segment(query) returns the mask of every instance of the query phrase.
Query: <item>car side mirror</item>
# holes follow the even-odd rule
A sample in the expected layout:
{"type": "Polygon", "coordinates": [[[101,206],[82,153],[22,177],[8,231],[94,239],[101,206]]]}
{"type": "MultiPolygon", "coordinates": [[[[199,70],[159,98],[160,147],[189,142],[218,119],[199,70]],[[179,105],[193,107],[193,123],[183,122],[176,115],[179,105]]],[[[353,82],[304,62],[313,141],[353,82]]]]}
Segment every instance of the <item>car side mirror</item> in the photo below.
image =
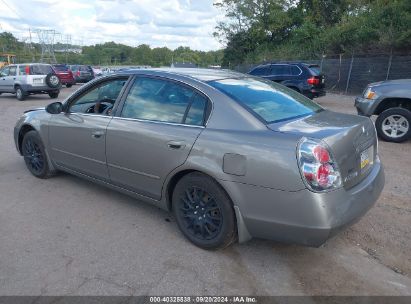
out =
{"type": "Polygon", "coordinates": [[[45,109],[47,113],[52,114],[58,114],[62,112],[63,110],[63,106],[61,102],[54,102],[48,105],[47,105],[46,109],[45,109]]]}

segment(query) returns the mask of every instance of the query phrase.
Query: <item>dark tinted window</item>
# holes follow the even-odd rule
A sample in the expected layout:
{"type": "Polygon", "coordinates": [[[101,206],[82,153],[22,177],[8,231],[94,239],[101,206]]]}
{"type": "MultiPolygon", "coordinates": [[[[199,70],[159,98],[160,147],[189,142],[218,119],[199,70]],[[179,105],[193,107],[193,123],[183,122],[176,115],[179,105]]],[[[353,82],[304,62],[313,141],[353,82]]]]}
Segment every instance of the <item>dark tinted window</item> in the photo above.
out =
{"type": "Polygon", "coordinates": [[[9,76],[16,76],[16,72],[17,68],[16,66],[10,66],[9,69],[9,76]]]}
{"type": "Polygon", "coordinates": [[[290,66],[291,71],[291,75],[296,76],[300,75],[301,73],[301,72],[300,68],[294,65],[292,66],[290,66]]]}
{"type": "Polygon", "coordinates": [[[252,75],[259,76],[268,75],[269,73],[269,67],[267,66],[261,66],[263,67],[258,67],[254,69],[249,73],[252,75]]]}
{"type": "Polygon", "coordinates": [[[77,66],[70,66],[70,70],[72,71],[76,71],[80,68],[77,66]]]}
{"type": "Polygon", "coordinates": [[[275,83],[262,80],[257,80],[250,78],[245,78],[241,79],[226,79],[210,82],[209,84],[228,95],[255,114],[267,123],[277,122],[311,114],[322,109],[322,108],[309,99],[298,93],[281,85],[275,83]]]}
{"type": "Polygon", "coordinates": [[[207,99],[202,96],[198,94],[196,94],[192,100],[192,102],[188,112],[184,123],[192,125],[203,125],[204,123],[205,116],[207,103],[207,99]]]}
{"type": "Polygon", "coordinates": [[[269,74],[281,76],[288,75],[292,75],[291,72],[290,66],[288,65],[272,65],[271,68],[271,73],[269,74]]]}
{"type": "Polygon", "coordinates": [[[157,121],[177,123],[183,123],[183,119],[188,105],[194,95],[194,91],[186,87],[173,82],[160,79],[146,78],[137,78],[126,99],[121,116],[123,117],[157,121]]]}
{"type": "Polygon", "coordinates": [[[31,65],[30,68],[30,74],[33,75],[46,75],[53,72],[53,71],[50,65],[40,64],[38,65],[31,65]]]}
{"type": "Polygon", "coordinates": [[[309,68],[310,72],[311,70],[312,75],[316,76],[320,75],[321,72],[320,67],[321,66],[315,65],[310,65],[309,68]]]}

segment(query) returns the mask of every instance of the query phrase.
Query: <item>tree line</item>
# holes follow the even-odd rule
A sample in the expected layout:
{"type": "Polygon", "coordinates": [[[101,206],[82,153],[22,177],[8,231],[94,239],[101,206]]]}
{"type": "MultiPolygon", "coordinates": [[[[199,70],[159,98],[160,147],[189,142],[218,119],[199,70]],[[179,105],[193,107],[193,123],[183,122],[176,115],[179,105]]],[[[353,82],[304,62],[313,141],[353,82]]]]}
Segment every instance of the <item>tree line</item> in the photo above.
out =
{"type": "MultiPolygon", "coordinates": [[[[55,52],[55,56],[58,63],[79,64],[83,64],[103,66],[126,65],[146,65],[155,67],[166,66],[170,66],[172,62],[183,62],[196,64],[200,67],[206,67],[220,65],[222,61],[223,50],[209,51],[200,51],[181,46],[174,50],[164,47],[158,47],[152,48],[146,44],[142,44],[136,47],[133,47],[113,42],[80,47],[72,44],[68,46],[58,43],[53,48],[61,51],[55,52]],[[81,53],[71,52],[64,52],[64,49],[81,49],[81,53]]],[[[24,62],[39,61],[41,53],[41,45],[33,42],[31,46],[26,43],[19,41],[12,33],[2,32],[0,35],[0,53],[16,53],[18,62],[24,62]]]]}
{"type": "MultiPolygon", "coordinates": [[[[218,39],[225,45],[224,49],[209,52],[193,50],[187,47],[180,47],[174,50],[164,47],[153,48],[145,44],[133,47],[113,42],[82,47],[81,55],[73,52],[55,54],[59,63],[71,63],[101,65],[132,65],[169,66],[173,62],[190,62],[202,67],[217,65],[229,67],[245,63],[256,63],[273,60],[292,59],[300,60],[317,59],[335,54],[373,54],[390,53],[411,54],[411,0],[216,0],[213,4],[225,13],[225,19],[217,24],[214,35],[218,39]]],[[[10,33],[2,32],[0,36],[0,52],[10,51],[17,53],[19,61],[32,61],[33,56],[38,59],[41,49],[40,44],[32,44],[31,49],[27,49],[27,44],[20,42],[10,33]]],[[[63,45],[56,45],[56,48],[63,48],[63,45]]],[[[78,46],[69,46],[69,48],[81,48],[78,46]]]]}
{"type": "Polygon", "coordinates": [[[219,0],[213,4],[225,13],[226,19],[217,25],[214,36],[227,46],[224,50],[222,65],[227,66],[245,63],[255,63],[277,59],[317,59],[330,54],[370,54],[395,52],[411,54],[411,0],[219,0]]]}

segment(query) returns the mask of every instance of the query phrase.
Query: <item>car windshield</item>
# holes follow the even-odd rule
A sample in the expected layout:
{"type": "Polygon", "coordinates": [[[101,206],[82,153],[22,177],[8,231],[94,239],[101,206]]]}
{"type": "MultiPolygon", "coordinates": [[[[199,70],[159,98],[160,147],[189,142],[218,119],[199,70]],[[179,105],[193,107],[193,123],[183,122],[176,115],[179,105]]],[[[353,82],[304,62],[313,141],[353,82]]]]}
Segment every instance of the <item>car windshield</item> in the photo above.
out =
{"type": "Polygon", "coordinates": [[[224,93],[228,95],[261,119],[267,124],[287,120],[312,114],[312,113],[322,111],[321,107],[306,97],[284,86],[275,83],[263,80],[259,80],[254,78],[242,78],[240,79],[225,79],[208,82],[209,84],[224,93]]]}
{"type": "Polygon", "coordinates": [[[50,73],[53,73],[53,71],[50,65],[42,64],[38,65],[32,65],[30,68],[30,74],[33,75],[46,75],[50,73]]]}

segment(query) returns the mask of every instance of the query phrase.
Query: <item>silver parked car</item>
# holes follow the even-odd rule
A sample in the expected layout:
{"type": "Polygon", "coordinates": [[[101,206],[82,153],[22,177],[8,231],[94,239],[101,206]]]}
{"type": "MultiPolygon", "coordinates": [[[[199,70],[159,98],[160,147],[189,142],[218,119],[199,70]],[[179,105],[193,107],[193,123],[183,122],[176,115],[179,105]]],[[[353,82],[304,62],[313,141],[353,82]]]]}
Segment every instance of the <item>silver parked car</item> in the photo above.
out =
{"type": "Polygon", "coordinates": [[[60,80],[53,70],[50,64],[32,63],[26,64],[16,64],[3,67],[0,71],[0,93],[15,93],[18,100],[24,100],[29,94],[48,94],[52,98],[56,98],[58,97],[61,86],[60,80]]]}
{"type": "Polygon", "coordinates": [[[377,200],[384,186],[384,172],[378,156],[378,147],[375,129],[370,118],[332,112],[324,109],[304,96],[281,85],[252,76],[221,70],[185,69],[163,70],[129,70],[96,79],[82,87],[62,103],[56,102],[43,109],[28,111],[17,122],[14,133],[16,147],[32,174],[41,178],[49,177],[58,170],[65,171],[109,187],[173,212],[178,225],[185,236],[196,245],[206,249],[222,248],[237,240],[241,242],[256,237],[314,246],[319,246],[338,231],[359,219],[377,200]]]}

